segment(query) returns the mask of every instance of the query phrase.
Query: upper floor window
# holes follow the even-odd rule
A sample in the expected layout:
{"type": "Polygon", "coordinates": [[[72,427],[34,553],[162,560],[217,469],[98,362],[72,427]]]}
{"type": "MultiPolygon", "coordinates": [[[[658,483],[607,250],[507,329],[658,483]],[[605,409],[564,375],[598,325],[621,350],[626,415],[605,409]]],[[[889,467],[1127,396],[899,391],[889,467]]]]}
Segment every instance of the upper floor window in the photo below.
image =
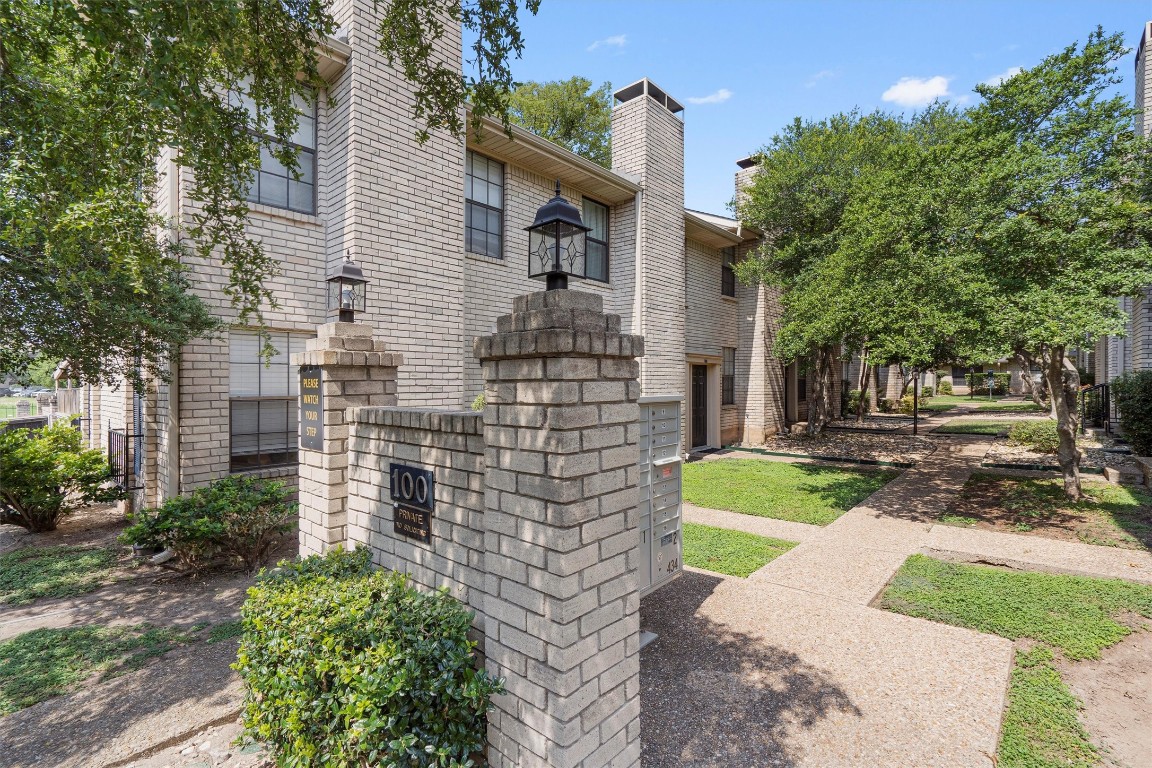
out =
{"type": "Polygon", "coordinates": [[[291,354],[304,351],[306,337],[299,334],[271,333],[271,343],[278,353],[266,364],[261,355],[261,339],[256,332],[234,331],[229,334],[230,442],[230,472],[296,463],[298,458],[298,368],[289,364],[291,354]]]}
{"type": "MultiPolygon", "coordinates": [[[[261,146],[260,165],[245,196],[248,201],[310,214],[316,210],[315,191],[317,131],[317,108],[315,100],[308,101],[297,95],[293,100],[299,114],[296,131],[287,143],[277,141],[270,135],[260,133],[260,138],[267,141],[274,147],[292,146],[297,150],[295,165],[290,168],[282,163],[267,146],[261,146]]],[[[253,104],[244,93],[233,95],[252,115],[255,111],[253,104]]]]}
{"type": "Polygon", "coordinates": [[[735,387],[736,349],[724,347],[722,350],[723,355],[722,362],[722,405],[734,405],[736,401],[735,398],[735,387]]]}
{"type": "Polygon", "coordinates": [[[608,233],[609,211],[608,207],[584,197],[582,218],[585,225],[591,227],[586,238],[586,251],[585,274],[588,278],[607,282],[609,278],[609,256],[608,233]]]}
{"type": "Polygon", "coordinates": [[[735,247],[722,248],[722,296],[736,297],[736,287],[735,264],[736,258],[735,247]]]}
{"type": "Polygon", "coordinates": [[[465,246],[467,251],[495,258],[502,258],[503,211],[504,205],[504,164],[467,150],[466,155],[465,194],[465,246]]]}

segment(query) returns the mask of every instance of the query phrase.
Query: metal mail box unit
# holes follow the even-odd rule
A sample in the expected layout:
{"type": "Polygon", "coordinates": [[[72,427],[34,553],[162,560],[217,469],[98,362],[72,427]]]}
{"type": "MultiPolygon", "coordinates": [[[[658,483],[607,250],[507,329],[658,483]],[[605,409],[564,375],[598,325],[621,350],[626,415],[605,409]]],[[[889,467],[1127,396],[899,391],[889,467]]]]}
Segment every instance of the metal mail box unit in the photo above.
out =
{"type": "Polygon", "coordinates": [[[638,510],[639,514],[639,583],[641,597],[680,575],[682,571],[682,510],[681,479],[682,457],[680,451],[682,397],[664,396],[640,397],[638,510]]]}

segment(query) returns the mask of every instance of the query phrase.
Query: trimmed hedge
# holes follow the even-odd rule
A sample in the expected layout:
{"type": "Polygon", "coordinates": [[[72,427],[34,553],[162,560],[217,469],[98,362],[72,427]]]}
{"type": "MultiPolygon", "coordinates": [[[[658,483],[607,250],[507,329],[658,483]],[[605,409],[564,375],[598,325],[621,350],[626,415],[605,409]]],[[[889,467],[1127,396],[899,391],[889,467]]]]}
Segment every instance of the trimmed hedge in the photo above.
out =
{"type": "MultiPolygon", "coordinates": [[[[988,395],[987,373],[968,373],[965,378],[971,394],[976,395],[988,395]]],[[[993,388],[992,395],[1006,395],[1010,392],[1011,372],[993,372],[993,388]]]]}
{"type": "Polygon", "coordinates": [[[486,743],[486,715],[491,696],[503,692],[502,682],[476,668],[475,645],[467,636],[474,616],[445,592],[426,593],[409,586],[403,574],[371,570],[367,549],[348,553],[337,550],[324,557],[310,557],[297,564],[285,564],[251,588],[242,611],[243,635],[235,668],[247,685],[243,719],[246,737],[270,744],[277,766],[288,768],[322,765],[337,768],[369,766],[459,768],[475,765],[486,743]]]}
{"type": "Polygon", "coordinates": [[[1114,381],[1111,386],[1116,401],[1121,429],[1137,455],[1142,456],[1152,456],[1152,369],[1128,373],[1114,381]]]}

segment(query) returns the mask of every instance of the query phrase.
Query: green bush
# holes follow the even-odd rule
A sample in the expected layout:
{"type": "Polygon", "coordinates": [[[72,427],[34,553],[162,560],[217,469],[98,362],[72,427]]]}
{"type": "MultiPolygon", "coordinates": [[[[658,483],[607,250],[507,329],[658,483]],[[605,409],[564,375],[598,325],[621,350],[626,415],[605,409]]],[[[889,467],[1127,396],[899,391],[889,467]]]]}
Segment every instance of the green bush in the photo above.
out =
{"type": "Polygon", "coordinates": [[[1114,381],[1111,386],[1114,395],[1121,428],[1136,454],[1140,456],[1152,456],[1152,369],[1128,373],[1114,381]]]}
{"type": "MultiPolygon", "coordinates": [[[[861,395],[861,390],[851,390],[848,395],[847,408],[847,416],[853,416],[858,413],[861,395]]],[[[865,414],[869,413],[871,406],[870,402],[865,400],[864,409],[865,414]]]]}
{"type": "Polygon", "coordinates": [[[1037,452],[1052,454],[1057,453],[1059,446],[1059,439],[1055,421],[1049,420],[1041,421],[1022,421],[1013,425],[1008,432],[1009,444],[1027,447],[1037,452]]]}
{"type": "Polygon", "coordinates": [[[930,398],[934,396],[934,391],[933,387],[929,386],[923,386],[920,391],[920,395],[921,399],[926,399],[930,398]]]}
{"type": "Polygon", "coordinates": [[[61,518],[79,508],[90,504],[115,501],[122,496],[122,491],[111,483],[109,466],[103,452],[82,449],[80,431],[63,422],[36,430],[21,428],[0,433],[0,523],[14,524],[33,532],[54,531],[61,518]]]}
{"type": "Polygon", "coordinates": [[[939,395],[953,395],[953,387],[951,377],[946,374],[942,374],[937,381],[937,390],[939,395]]]}
{"type": "MultiPolygon", "coordinates": [[[[988,395],[987,373],[968,373],[965,378],[971,394],[976,395],[988,395]]],[[[1006,395],[1010,392],[1011,372],[993,372],[993,382],[992,395],[1006,395]]]]}
{"type": "Polygon", "coordinates": [[[240,476],[228,476],[186,496],[169,498],[161,507],[142,510],[132,516],[132,524],[121,534],[121,540],[127,543],[171,549],[182,564],[194,570],[202,568],[221,556],[235,557],[242,561],[249,572],[263,564],[272,546],[293,527],[296,505],[287,502],[288,492],[283,483],[240,476]]]}
{"type": "Polygon", "coordinates": [[[474,398],[471,404],[471,410],[475,412],[484,411],[486,404],[486,394],[482,392],[474,398]]]}
{"type": "Polygon", "coordinates": [[[467,637],[474,616],[445,592],[423,593],[408,585],[403,574],[369,570],[367,550],[309,558],[296,566],[288,566],[251,588],[242,612],[243,635],[235,667],[247,686],[243,717],[245,737],[270,744],[277,766],[350,768],[363,766],[426,767],[471,766],[486,744],[486,714],[491,696],[503,692],[502,683],[476,667],[475,646],[467,637]]]}

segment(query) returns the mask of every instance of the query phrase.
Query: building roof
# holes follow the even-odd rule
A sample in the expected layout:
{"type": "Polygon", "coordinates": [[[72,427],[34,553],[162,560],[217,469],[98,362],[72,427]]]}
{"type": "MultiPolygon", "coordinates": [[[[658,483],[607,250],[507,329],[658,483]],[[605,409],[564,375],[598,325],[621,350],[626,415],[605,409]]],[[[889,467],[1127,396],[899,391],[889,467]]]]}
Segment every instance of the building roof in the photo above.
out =
{"type": "Polygon", "coordinates": [[[511,126],[511,139],[498,121],[484,118],[482,122],[482,137],[478,137],[472,127],[468,126],[467,147],[490,157],[524,167],[549,179],[557,179],[580,190],[590,197],[610,205],[631,201],[642,187],[636,181],[605,168],[547,139],[542,138],[518,126],[511,126]]]}
{"type": "Polygon", "coordinates": [[[756,230],[743,224],[738,220],[723,216],[685,208],[686,235],[707,245],[720,248],[739,244],[748,240],[756,239],[760,233],[756,230]]]}

